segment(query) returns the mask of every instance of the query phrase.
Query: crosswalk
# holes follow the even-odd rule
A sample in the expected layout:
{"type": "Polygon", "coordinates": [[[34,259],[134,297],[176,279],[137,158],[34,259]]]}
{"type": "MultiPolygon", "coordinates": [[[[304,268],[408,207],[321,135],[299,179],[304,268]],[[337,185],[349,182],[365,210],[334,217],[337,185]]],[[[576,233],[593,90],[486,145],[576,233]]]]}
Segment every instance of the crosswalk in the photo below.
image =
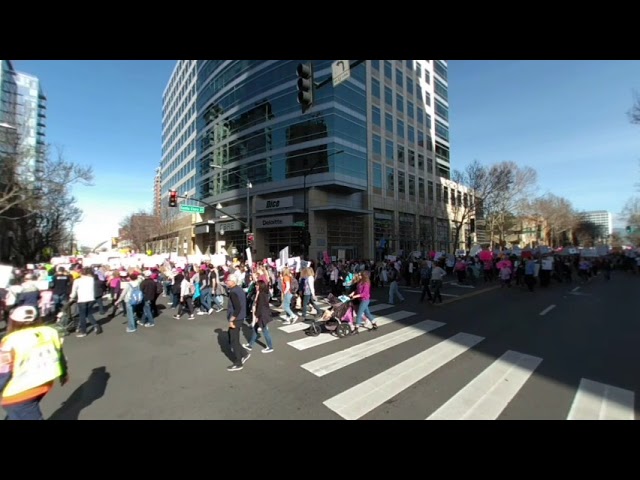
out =
{"type": "MultiPolygon", "coordinates": [[[[388,368],[380,367],[381,371],[368,378],[349,377],[355,384],[321,402],[327,408],[345,420],[357,420],[377,411],[382,406],[396,400],[402,401],[405,393],[418,384],[428,382],[431,375],[473,353],[486,339],[470,333],[458,332],[445,338],[437,335],[447,323],[422,318],[408,326],[400,326],[398,322],[417,316],[416,312],[402,310],[391,313],[383,312],[394,307],[384,303],[375,303],[370,308],[380,329],[373,335],[361,335],[363,340],[354,346],[352,340],[341,349],[341,339],[327,332],[314,337],[305,335],[303,330],[309,327],[303,321],[277,329],[292,338],[286,345],[299,351],[306,351],[334,342],[337,350],[301,364],[301,368],[320,381],[328,382],[344,368],[368,362],[367,373],[383,352],[406,352],[396,347],[431,335],[430,346],[388,368]],[[394,325],[398,328],[384,329],[386,325],[394,325]]],[[[522,352],[507,350],[430,413],[426,410],[420,419],[433,420],[499,420],[505,411],[522,393],[526,384],[533,378],[545,359],[522,352]]],[[[582,377],[566,415],[566,420],[635,420],[635,395],[632,391],[582,377]]],[[[318,350],[327,352],[327,347],[318,350]]]]}

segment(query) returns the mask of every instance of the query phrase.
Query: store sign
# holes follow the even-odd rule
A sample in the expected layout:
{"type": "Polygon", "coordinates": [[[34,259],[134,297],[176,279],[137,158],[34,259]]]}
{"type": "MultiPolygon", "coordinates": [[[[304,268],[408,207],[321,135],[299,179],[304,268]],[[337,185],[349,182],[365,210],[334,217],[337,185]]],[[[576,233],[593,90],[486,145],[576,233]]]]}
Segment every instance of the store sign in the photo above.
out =
{"type": "Polygon", "coordinates": [[[237,231],[243,230],[243,228],[240,222],[238,221],[229,221],[231,222],[217,223],[215,225],[215,231],[219,233],[220,233],[221,229],[226,232],[237,231]]]}
{"type": "Polygon", "coordinates": [[[276,216],[257,218],[256,221],[256,227],[265,229],[268,228],[275,228],[292,226],[294,222],[293,215],[283,215],[281,216],[276,216]]]}
{"type": "Polygon", "coordinates": [[[255,203],[257,203],[256,208],[257,211],[263,211],[274,210],[293,207],[294,204],[293,199],[293,195],[288,197],[275,198],[265,199],[260,199],[255,203]]]}

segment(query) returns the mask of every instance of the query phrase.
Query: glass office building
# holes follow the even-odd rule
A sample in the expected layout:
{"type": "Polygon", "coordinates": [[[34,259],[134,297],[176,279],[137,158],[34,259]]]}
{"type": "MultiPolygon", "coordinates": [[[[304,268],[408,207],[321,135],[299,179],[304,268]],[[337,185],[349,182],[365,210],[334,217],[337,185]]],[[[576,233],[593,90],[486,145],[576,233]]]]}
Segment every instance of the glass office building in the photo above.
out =
{"type": "Polygon", "coordinates": [[[158,232],[154,242],[154,251],[161,253],[193,253],[193,238],[191,217],[167,208],[169,189],[177,189],[181,195],[193,194],[196,181],[195,172],[196,104],[196,60],[179,60],[176,64],[162,96],[162,156],[154,178],[154,206],[164,220],[162,230],[158,232]]]}
{"type": "Polygon", "coordinates": [[[313,107],[303,114],[297,101],[296,68],[299,63],[313,62],[316,83],[331,77],[331,60],[197,60],[196,87],[195,156],[192,181],[179,191],[193,191],[195,197],[212,205],[221,204],[221,210],[208,209],[194,224],[194,254],[217,251],[216,242],[234,245],[240,253],[246,246],[246,231],[254,233],[254,248],[257,258],[276,256],[281,248],[289,245],[291,254],[301,253],[300,226],[308,222],[311,239],[310,258],[320,258],[324,252],[339,258],[371,258],[400,250],[407,251],[449,247],[450,229],[447,201],[458,195],[446,185],[450,174],[447,63],[440,60],[368,60],[353,69],[348,80],[335,87],[330,82],[316,90],[313,107]]]}
{"type": "Polygon", "coordinates": [[[37,77],[25,73],[17,72],[15,77],[18,91],[17,114],[19,126],[18,131],[20,135],[21,153],[25,159],[26,172],[37,188],[44,169],[43,165],[46,153],[46,117],[47,99],[42,89],[40,81],[37,77]]]}

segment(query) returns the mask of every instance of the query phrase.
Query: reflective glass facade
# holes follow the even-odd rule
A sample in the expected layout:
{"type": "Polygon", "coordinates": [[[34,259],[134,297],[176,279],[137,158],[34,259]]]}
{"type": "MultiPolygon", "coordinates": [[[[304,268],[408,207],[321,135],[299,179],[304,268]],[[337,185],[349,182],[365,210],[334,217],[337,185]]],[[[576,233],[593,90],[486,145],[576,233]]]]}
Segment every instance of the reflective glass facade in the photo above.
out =
{"type": "Polygon", "coordinates": [[[163,195],[169,187],[192,192],[196,198],[213,205],[220,203],[223,211],[207,210],[201,222],[215,227],[195,226],[195,250],[212,251],[216,241],[224,240],[242,252],[246,245],[246,229],[255,234],[256,259],[276,255],[283,246],[291,246],[290,255],[300,253],[299,231],[306,223],[313,239],[308,256],[318,259],[325,251],[332,256],[347,258],[374,258],[379,252],[380,239],[392,250],[411,250],[436,247],[445,233],[439,232],[437,218],[446,217],[439,179],[450,177],[447,64],[442,60],[368,60],[351,70],[351,78],[335,87],[330,82],[315,91],[313,107],[303,114],[297,101],[296,68],[299,63],[313,62],[316,84],[330,78],[332,60],[197,60],[195,67],[195,77],[187,76],[188,86],[183,87],[174,71],[168,90],[186,88],[195,92],[186,122],[189,137],[189,160],[163,156],[163,195]],[[176,177],[176,168],[182,168],[181,180],[176,177]]]}
{"type": "Polygon", "coordinates": [[[196,127],[195,123],[196,113],[196,60],[179,60],[176,65],[163,95],[162,102],[162,158],[160,164],[160,174],[161,196],[164,202],[168,197],[168,189],[173,188],[178,189],[181,194],[193,193],[195,186],[195,147],[196,127]]]}
{"type": "Polygon", "coordinates": [[[16,72],[15,77],[17,88],[16,107],[15,111],[17,131],[20,139],[20,155],[24,158],[25,172],[34,183],[34,187],[38,187],[39,176],[43,171],[42,164],[44,160],[46,144],[46,116],[47,100],[37,77],[24,73],[16,72]]]}
{"type": "MultiPolygon", "coordinates": [[[[314,173],[326,172],[363,187],[367,182],[366,116],[365,75],[364,69],[355,71],[354,80],[339,90],[327,87],[316,91],[313,113],[303,116],[296,99],[295,70],[299,60],[276,61],[270,60],[203,60],[198,63],[197,138],[198,178],[197,193],[203,199],[244,186],[246,177],[255,185],[289,180],[301,176],[311,167],[315,165],[314,173]],[[330,157],[337,149],[345,152],[330,157]],[[223,168],[210,168],[212,164],[223,168]]],[[[331,61],[314,61],[316,79],[329,74],[331,61]]]]}

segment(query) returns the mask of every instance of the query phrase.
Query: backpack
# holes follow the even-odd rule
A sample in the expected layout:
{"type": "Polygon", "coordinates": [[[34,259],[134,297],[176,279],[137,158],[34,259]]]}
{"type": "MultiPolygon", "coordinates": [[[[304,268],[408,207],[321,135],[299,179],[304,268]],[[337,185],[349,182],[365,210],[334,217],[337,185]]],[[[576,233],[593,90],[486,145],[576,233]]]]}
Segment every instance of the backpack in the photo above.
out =
{"type": "Polygon", "coordinates": [[[430,279],[431,277],[431,269],[427,267],[423,267],[421,271],[421,280],[426,281],[430,279]]]}
{"type": "Polygon", "coordinates": [[[131,304],[129,305],[135,306],[141,304],[144,300],[143,294],[139,286],[140,285],[136,285],[138,286],[132,287],[132,290],[129,303],[131,304]]]}
{"type": "Polygon", "coordinates": [[[298,292],[299,288],[299,283],[296,277],[292,275],[290,278],[291,278],[290,285],[290,293],[295,294],[298,292]]]}

